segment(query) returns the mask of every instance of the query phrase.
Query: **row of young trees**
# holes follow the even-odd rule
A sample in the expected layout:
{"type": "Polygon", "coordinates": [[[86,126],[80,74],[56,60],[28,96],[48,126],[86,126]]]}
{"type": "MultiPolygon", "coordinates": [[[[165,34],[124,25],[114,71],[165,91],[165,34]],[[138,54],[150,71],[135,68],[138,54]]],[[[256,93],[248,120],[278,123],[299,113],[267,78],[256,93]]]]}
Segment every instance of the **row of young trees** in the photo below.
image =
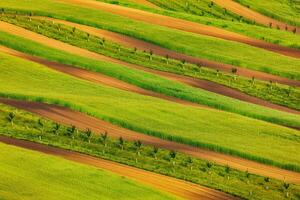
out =
{"type": "MultiPolygon", "coordinates": [[[[90,128],[86,129],[85,131],[81,131],[73,125],[67,127],[63,126],[58,123],[54,123],[51,127],[42,119],[41,118],[37,120],[38,129],[40,132],[39,139],[42,140],[43,135],[47,133],[53,134],[57,136],[63,136],[73,139],[77,138],[89,143],[101,143],[104,147],[102,153],[105,154],[109,144],[114,144],[109,147],[113,148],[118,147],[122,151],[131,151],[130,148],[124,148],[126,147],[125,143],[130,144],[129,146],[134,147],[135,152],[137,156],[135,158],[135,162],[138,163],[138,156],[140,156],[143,150],[143,146],[142,141],[136,140],[132,142],[126,141],[121,136],[117,139],[110,139],[107,132],[102,133],[98,134],[94,134],[90,128]]],[[[177,152],[171,149],[168,153],[168,161],[172,164],[174,173],[176,165],[177,158],[177,152]]],[[[197,166],[195,163],[193,158],[189,156],[186,156],[183,165],[191,171],[197,166]]],[[[205,166],[201,165],[199,168],[200,171],[207,172],[211,177],[214,164],[210,162],[206,162],[205,166]]],[[[17,115],[13,112],[9,112],[6,118],[12,127],[14,128],[17,115]]],[[[156,160],[158,160],[158,155],[160,148],[153,146],[151,152],[152,157],[156,160]]],[[[229,181],[231,170],[231,168],[227,165],[224,169],[225,176],[229,181]]],[[[283,184],[284,191],[286,196],[289,197],[289,190],[290,184],[285,182],[283,184]]],[[[270,190],[269,189],[268,183],[272,180],[265,176],[264,181],[266,185],[264,186],[266,190],[270,190]]],[[[245,172],[245,176],[248,180],[251,175],[248,170],[245,172]]],[[[252,193],[250,190],[250,196],[252,193]]]]}

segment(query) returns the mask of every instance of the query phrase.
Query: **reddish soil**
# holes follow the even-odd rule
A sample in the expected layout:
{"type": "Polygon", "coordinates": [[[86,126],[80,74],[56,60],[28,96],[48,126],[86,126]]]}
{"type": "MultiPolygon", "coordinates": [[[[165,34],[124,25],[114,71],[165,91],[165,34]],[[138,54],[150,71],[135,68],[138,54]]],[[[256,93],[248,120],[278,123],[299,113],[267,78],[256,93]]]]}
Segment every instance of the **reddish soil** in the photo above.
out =
{"type": "Polygon", "coordinates": [[[37,57],[26,54],[1,46],[0,47],[0,51],[25,59],[44,65],[50,68],[70,75],[86,80],[96,83],[104,84],[105,85],[116,88],[148,96],[150,96],[166,100],[185,105],[200,107],[204,108],[206,106],[201,106],[200,104],[194,103],[158,93],[143,89],[139,87],[135,86],[114,78],[98,73],[82,69],[72,66],[50,61],[37,57]]]}
{"type": "MultiPolygon", "coordinates": [[[[104,61],[112,62],[124,65],[130,67],[138,68],[139,69],[144,69],[142,67],[122,61],[108,57],[83,49],[61,42],[30,31],[8,23],[0,21],[0,29],[11,34],[17,35],[27,39],[36,41],[37,42],[54,48],[73,53],[73,54],[90,58],[99,60],[104,61]]],[[[288,85],[300,87],[300,81],[292,80],[286,78],[273,75],[261,72],[249,70],[247,69],[239,68],[237,74],[243,76],[250,77],[250,78],[254,77],[258,79],[269,81],[270,80],[274,82],[280,83],[288,85]]],[[[198,62],[203,66],[207,66],[224,71],[230,72],[235,66],[224,64],[218,63],[211,61],[203,60],[198,58],[190,57],[196,60],[195,61],[202,61],[198,62]]]]}
{"type": "Polygon", "coordinates": [[[233,168],[245,171],[247,170],[251,173],[282,180],[293,183],[300,184],[300,173],[290,171],[266,165],[244,159],[207,150],[161,139],[122,128],[104,121],[66,108],[42,103],[19,101],[0,98],[0,103],[2,103],[16,107],[44,117],[62,124],[69,125],[74,125],[79,128],[85,130],[88,128],[92,129],[96,133],[107,131],[110,137],[118,138],[121,136],[126,140],[130,141],[139,140],[146,145],[156,146],[160,148],[169,149],[188,154],[195,157],[211,161],[223,165],[227,165],[233,168]]]}
{"type": "MultiPolygon", "coordinates": [[[[224,39],[243,43],[285,55],[297,58],[300,58],[300,51],[296,49],[285,47],[270,43],[260,40],[251,38],[243,35],[215,27],[201,24],[185,20],[175,18],[167,16],[161,15],[139,10],[101,2],[89,0],[61,0],[70,3],[78,4],[82,6],[95,8],[99,9],[136,20],[142,21],[158,25],[181,30],[198,34],[211,36],[224,39]]],[[[221,2],[224,0],[218,0],[221,2]]]]}
{"type": "MultiPolygon", "coordinates": [[[[272,23],[272,27],[277,29],[277,25],[281,30],[285,30],[286,26],[288,29],[288,31],[290,31],[294,30],[295,26],[291,26],[286,24],[287,23],[281,22],[279,21],[261,14],[242,5],[238,3],[231,0],[211,0],[220,6],[229,10],[232,12],[251,20],[252,20],[260,24],[262,24],[268,26],[272,23]]],[[[299,35],[300,31],[300,27],[297,27],[297,32],[299,35]]]]}
{"type": "Polygon", "coordinates": [[[106,160],[98,158],[75,152],[65,150],[23,140],[19,140],[3,136],[0,136],[0,142],[10,145],[12,145],[23,148],[66,159],[75,162],[91,166],[109,171],[114,173],[134,180],[143,184],[151,186],[155,188],[172,194],[185,199],[192,200],[197,200],[201,199],[206,200],[233,200],[238,198],[234,197],[222,192],[184,181],[170,177],[158,174],[129,166],[106,160]]]}
{"type": "MultiPolygon", "coordinates": [[[[40,35],[24,29],[4,22],[0,22],[0,30],[2,27],[4,31],[29,39],[33,39],[38,42],[45,45],[58,49],[82,56],[103,61],[113,62],[129,67],[141,70],[162,76],[169,79],[177,81],[196,87],[204,89],[209,91],[252,103],[283,111],[292,113],[299,114],[299,111],[298,111],[274,104],[246,94],[219,84],[203,80],[196,79],[189,77],[174,74],[151,69],[131,64],[88,51],[47,37],[40,35]]],[[[134,92],[138,92],[142,94],[162,98],[184,104],[189,105],[200,105],[175,98],[166,96],[152,92],[147,91],[133,86],[120,81],[110,78],[110,81],[103,81],[108,79],[108,77],[95,73],[84,71],[79,70],[81,69],[71,68],[68,66],[62,67],[62,65],[56,64],[52,63],[52,67],[54,67],[58,70],[69,73],[75,76],[103,83],[105,82],[111,86],[112,83],[114,83],[113,87],[117,87],[121,89],[129,90],[134,92]],[[95,78],[96,74],[97,74],[98,78],[95,78]]],[[[30,58],[30,55],[22,55],[6,48],[2,47],[2,51],[26,58],[30,58]]],[[[48,65],[52,62],[44,61],[42,63],[48,65]]],[[[90,28],[96,32],[92,32],[96,34],[98,29],[90,28]]],[[[37,58],[31,58],[31,60],[37,61],[37,58]]],[[[110,38],[115,38],[112,34],[110,38]]]]}

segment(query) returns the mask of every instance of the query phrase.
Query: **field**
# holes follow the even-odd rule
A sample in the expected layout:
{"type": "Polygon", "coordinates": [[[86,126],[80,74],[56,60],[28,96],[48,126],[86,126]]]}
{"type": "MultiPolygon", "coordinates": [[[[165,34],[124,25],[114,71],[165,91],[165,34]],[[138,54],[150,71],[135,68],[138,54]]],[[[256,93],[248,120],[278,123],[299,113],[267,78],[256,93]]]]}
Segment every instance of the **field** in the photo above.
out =
{"type": "Polygon", "coordinates": [[[299,167],[300,158],[297,154],[298,136],[298,132],[291,129],[281,127],[233,114],[206,109],[187,107],[148,97],[138,95],[99,85],[94,85],[48,69],[33,63],[25,61],[2,54],[1,57],[2,60],[1,67],[4,73],[1,73],[1,88],[2,96],[52,103],[66,106],[96,116],[105,120],[128,128],[164,138],[187,143],[199,146],[206,146],[213,149],[255,159],[261,157],[267,160],[271,160],[280,165],[291,164],[299,167]],[[287,151],[291,146],[295,147],[293,152],[289,150],[290,155],[296,155],[288,158],[280,152],[287,151]],[[271,145],[270,140],[274,146],[272,152],[268,151],[271,145]],[[12,61],[17,64],[14,66],[9,66],[12,61]],[[47,85],[41,84],[47,78],[47,85]],[[264,146],[267,141],[270,146],[264,146]],[[144,105],[141,109],[139,105],[144,105]],[[76,88],[72,87],[76,84],[76,88]]]}
{"type": "Polygon", "coordinates": [[[235,200],[239,199],[264,200],[283,199],[300,200],[300,50],[300,41],[297,18],[298,14],[297,1],[285,0],[258,1],[238,0],[169,0],[43,0],[2,0],[0,6],[0,199],[142,199],[235,200]]]}
{"type": "Polygon", "coordinates": [[[234,0],[257,11],[263,14],[271,17],[291,24],[294,25],[300,26],[300,7],[299,0],[272,0],[265,2],[256,0],[252,1],[248,0],[234,0]]]}
{"type": "Polygon", "coordinates": [[[75,150],[99,157],[144,169],[158,173],[164,174],[182,179],[183,178],[192,182],[204,185],[236,195],[247,198],[249,196],[248,191],[253,191],[253,199],[261,198],[263,195],[265,199],[270,199],[279,198],[285,194],[288,190],[292,195],[297,194],[300,189],[299,186],[293,184],[286,192],[280,190],[284,182],[272,179],[268,182],[264,182],[264,177],[254,175],[244,171],[240,171],[212,163],[199,159],[194,159],[184,154],[177,153],[174,159],[170,158],[170,151],[159,149],[156,154],[152,147],[142,144],[140,148],[135,142],[125,141],[121,150],[120,141],[108,135],[108,138],[104,141],[102,136],[96,135],[98,133],[93,133],[88,139],[85,135],[85,132],[77,132],[79,131],[70,132],[70,127],[61,126],[56,132],[54,132],[56,124],[48,120],[42,119],[38,117],[22,111],[13,109],[4,105],[0,105],[0,123],[2,127],[0,131],[3,135],[24,139],[41,143],[48,143],[58,147],[75,150]],[[15,112],[17,115],[13,126],[5,120],[5,116],[11,112],[15,112]],[[271,192],[259,189],[266,186],[272,188],[271,192]],[[43,127],[41,127],[37,121],[42,120],[43,127]],[[211,173],[211,177],[207,177],[207,173],[211,173]],[[223,180],[229,177],[225,183],[223,180]],[[155,162],[156,168],[152,167],[155,162]],[[23,129],[25,125],[28,129],[23,129]],[[239,187],[235,188],[238,183],[239,187]]]}
{"type": "Polygon", "coordinates": [[[0,143],[0,162],[1,160],[0,170],[1,188],[0,193],[1,199],[17,200],[18,199],[65,199],[99,199],[101,194],[101,199],[137,199],[141,198],[146,199],[175,199],[175,198],[152,189],[125,178],[106,171],[67,161],[57,158],[11,146],[0,143]],[[124,195],[126,192],[126,198],[124,195]]]}
{"type": "MultiPolygon", "coordinates": [[[[34,10],[40,14],[64,19],[67,18],[75,22],[79,22],[105,29],[121,33],[141,39],[158,45],[166,48],[193,56],[228,64],[232,64],[243,68],[247,68],[286,77],[297,80],[299,80],[300,76],[299,71],[300,63],[298,59],[291,58],[272,53],[267,51],[239,43],[214,38],[207,36],[189,33],[141,22],[136,21],[109,13],[97,10],[88,10],[76,6],[72,6],[65,4],[51,4],[51,2],[44,1],[43,4],[39,4],[39,6],[35,6],[34,10]],[[80,20],[70,16],[71,12],[77,12],[80,20]],[[42,8],[47,5],[48,10],[55,10],[54,14],[42,8]],[[198,47],[204,47],[210,45],[209,49],[198,47]],[[179,43],[170,42],[176,40],[181,42],[179,43]],[[160,32],[159,37],[154,33],[160,32]],[[126,27],[122,27],[121,24],[126,24],[126,27]],[[284,68],[289,64],[290,68],[284,68]],[[218,48],[222,45],[222,49],[218,48]],[[146,29],[148,31],[142,31],[146,29]]],[[[23,2],[17,5],[17,8],[28,10],[33,2],[23,2]]],[[[6,6],[6,2],[0,4],[0,6],[6,6]]]]}

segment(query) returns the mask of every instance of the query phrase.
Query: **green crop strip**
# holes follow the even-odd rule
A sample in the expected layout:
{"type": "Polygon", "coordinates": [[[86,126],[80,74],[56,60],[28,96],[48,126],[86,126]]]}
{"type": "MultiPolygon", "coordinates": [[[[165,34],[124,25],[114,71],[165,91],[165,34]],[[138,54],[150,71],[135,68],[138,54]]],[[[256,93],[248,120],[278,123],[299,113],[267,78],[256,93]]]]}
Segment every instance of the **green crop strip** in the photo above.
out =
{"type": "MultiPolygon", "coordinates": [[[[253,160],[263,163],[295,171],[300,171],[299,162],[300,164],[299,149],[299,131],[230,113],[209,109],[185,106],[159,99],[136,94],[84,81],[65,74],[54,71],[40,65],[17,58],[3,54],[0,54],[1,61],[0,66],[0,88],[1,92],[0,96],[32,101],[43,102],[67,107],[90,115],[117,125],[126,128],[142,133],[152,135],[160,138],[190,145],[228,154],[234,155],[253,160]],[[289,152],[289,157],[286,156],[286,152],[289,152]]],[[[266,113],[266,110],[254,108],[252,110],[266,113]]],[[[287,117],[278,113],[281,118],[287,117]]],[[[299,120],[298,116],[295,116],[294,120],[299,120]]],[[[109,64],[108,67],[114,67],[109,64]]],[[[240,109],[238,105],[234,106],[240,109]]]]}
{"type": "MultiPolygon", "coordinates": [[[[48,0],[40,6],[36,8],[34,13],[38,15],[45,15],[51,17],[70,20],[74,22],[86,24],[135,37],[181,53],[193,56],[211,60],[218,62],[236,65],[237,66],[273,74],[297,80],[299,79],[299,74],[300,60],[292,58],[247,45],[239,43],[186,32],[168,28],[133,20],[106,12],[99,10],[82,8],[69,4],[61,4],[56,2],[54,5],[48,0]],[[82,12],[86,13],[85,16],[80,16],[82,12]],[[181,41],[176,43],[172,41],[181,41]],[[73,12],[77,13],[75,16],[73,12]]],[[[28,4],[25,2],[20,3],[20,7],[28,4]]]]}
{"type": "Polygon", "coordinates": [[[99,133],[97,135],[89,130],[84,131],[78,130],[75,126],[67,127],[22,111],[6,106],[0,104],[0,125],[1,123],[0,133],[4,135],[16,138],[28,140],[76,151],[140,168],[181,179],[222,191],[247,199],[284,199],[287,194],[291,198],[298,198],[300,193],[300,186],[251,174],[247,172],[235,170],[227,166],[222,166],[203,160],[194,158],[187,155],[175,152],[144,145],[139,141],[132,142],[126,141],[121,138],[117,139],[110,138],[109,133],[99,133]]]}
{"type": "Polygon", "coordinates": [[[209,17],[220,19],[241,21],[245,21],[247,23],[251,22],[250,21],[229,11],[225,9],[220,7],[209,0],[184,0],[186,1],[180,0],[148,0],[151,2],[160,7],[170,10],[179,12],[183,12],[195,15],[209,17]]]}
{"type": "MultiPolygon", "coordinates": [[[[1,40],[1,44],[20,51],[45,58],[54,61],[59,62],[102,73],[146,89],[194,102],[210,106],[219,109],[228,111],[263,120],[284,125],[295,127],[300,126],[296,115],[278,111],[247,103],[227,97],[216,94],[200,89],[195,88],[159,77],[139,70],[132,69],[111,63],[101,62],[81,57],[68,54],[68,53],[52,49],[28,40],[23,39],[19,37],[9,35],[0,32],[1,40]]],[[[149,59],[149,53],[146,58],[149,59]]]]}
{"type": "Polygon", "coordinates": [[[270,0],[266,1],[254,0],[234,0],[237,2],[249,8],[257,11],[265,15],[270,17],[281,21],[286,22],[292,25],[300,26],[300,1],[298,0],[270,0]]]}
{"type": "MultiPolygon", "coordinates": [[[[35,199],[42,200],[55,200],[59,199],[78,200],[95,200],[100,198],[102,200],[117,200],[121,199],[132,200],[140,199],[151,200],[178,200],[180,199],[143,184],[115,174],[108,171],[89,166],[84,165],[41,153],[20,148],[4,144],[0,142],[0,158],[1,162],[0,169],[0,182],[1,186],[0,195],[0,200],[16,200],[20,199],[25,200],[35,199]],[[126,193],[126,198],[123,197],[126,193]]],[[[31,128],[26,131],[35,131],[35,128],[31,128]]],[[[30,123],[23,122],[25,125],[30,123]]],[[[11,129],[12,132],[17,129],[11,129]]],[[[24,135],[27,133],[25,130],[24,135]]],[[[34,135],[32,132],[30,135],[34,135]]]]}
{"type": "Polygon", "coordinates": [[[17,25],[46,36],[95,52],[131,63],[136,64],[153,69],[184,75],[215,82],[238,90],[245,93],[271,102],[277,104],[289,107],[295,109],[300,109],[299,101],[300,97],[300,89],[293,87],[289,87],[271,82],[267,83],[262,81],[252,79],[252,80],[242,77],[238,77],[234,74],[232,75],[213,70],[203,67],[172,59],[156,55],[151,52],[142,52],[135,48],[133,49],[127,48],[111,41],[106,41],[105,38],[98,38],[77,29],[60,24],[54,24],[50,21],[34,19],[29,20],[28,17],[19,16],[15,18],[12,16],[0,16],[0,20],[2,20],[17,25]]]}

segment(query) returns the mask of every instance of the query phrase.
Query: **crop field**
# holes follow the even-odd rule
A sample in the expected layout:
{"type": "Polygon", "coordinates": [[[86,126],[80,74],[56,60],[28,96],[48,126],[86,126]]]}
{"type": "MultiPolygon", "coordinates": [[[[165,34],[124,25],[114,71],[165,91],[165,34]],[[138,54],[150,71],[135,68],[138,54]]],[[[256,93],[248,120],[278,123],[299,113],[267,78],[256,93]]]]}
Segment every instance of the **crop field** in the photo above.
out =
{"type": "Polygon", "coordinates": [[[135,130],[160,137],[210,148],[255,159],[262,156],[263,159],[275,161],[279,165],[292,164],[298,167],[300,160],[297,151],[299,133],[291,129],[281,127],[233,114],[206,109],[187,107],[148,97],[138,95],[103,86],[91,84],[48,69],[39,65],[1,54],[1,58],[2,62],[1,69],[5,73],[1,73],[1,95],[14,98],[53,103],[70,107],[77,110],[82,111],[119,125],[135,130]],[[282,153],[284,148],[289,148],[294,145],[294,155],[288,159],[282,153]],[[265,146],[266,141],[270,143],[271,137],[274,145],[273,151],[267,151],[271,146],[265,146]],[[13,60],[16,64],[12,68],[9,63],[13,60]],[[41,84],[45,79],[48,80],[46,85],[41,84]],[[243,151],[239,152],[240,147],[243,147],[243,151]],[[287,163],[283,162],[285,160],[290,160],[287,163]],[[231,142],[228,143],[229,137],[231,142]],[[76,84],[76,88],[72,87],[76,84]],[[142,109],[139,105],[143,105],[142,109]],[[261,138],[260,143],[258,138],[261,138]]]}
{"type": "MultiPolygon", "coordinates": [[[[300,64],[299,59],[290,58],[276,54],[260,49],[239,43],[229,41],[181,31],[146,23],[140,22],[99,10],[84,11],[85,9],[75,6],[71,8],[66,4],[47,4],[47,0],[35,7],[35,9],[38,14],[72,20],[77,22],[82,21],[101,28],[114,31],[145,40],[163,47],[189,55],[223,63],[235,65],[243,68],[247,68],[286,77],[297,80],[300,80],[299,70],[300,64]],[[69,16],[73,12],[77,12],[80,20],[69,16]],[[49,8],[47,11],[42,7],[49,6],[49,8]],[[55,11],[55,13],[48,12],[49,9],[55,11]],[[210,45],[209,49],[198,47],[204,47],[210,45]],[[126,27],[121,26],[121,24],[126,24],[126,27]],[[171,41],[181,41],[176,43],[171,41]],[[159,37],[156,33],[160,32],[159,37]],[[287,64],[291,67],[286,68],[287,64]],[[85,16],[81,16],[83,12],[85,16]],[[221,46],[223,48],[217,48],[221,46]]],[[[26,2],[18,4],[16,8],[27,10],[31,7],[33,2],[30,3],[26,2]]],[[[0,3],[0,6],[7,6],[4,4],[0,3]]]]}
{"type": "Polygon", "coordinates": [[[261,13],[276,19],[284,21],[293,25],[295,25],[300,26],[300,4],[299,0],[275,0],[265,1],[253,0],[255,1],[249,0],[234,0],[261,13]]]}
{"type": "Polygon", "coordinates": [[[146,199],[177,199],[170,196],[122,177],[109,172],[77,164],[50,156],[10,146],[0,143],[0,152],[1,167],[0,165],[1,188],[0,193],[1,199],[8,199],[12,200],[23,199],[79,199],[98,199],[101,195],[101,199],[137,199],[141,198],[146,199]],[[131,193],[123,197],[126,192],[131,193]]]}
{"type": "Polygon", "coordinates": [[[297,0],[250,1],[246,0],[169,0],[27,0],[1,0],[0,6],[0,199],[189,199],[231,200],[244,199],[264,200],[283,199],[300,200],[300,64],[299,9],[297,0]]]}
{"type": "Polygon", "coordinates": [[[116,161],[133,166],[160,173],[167,174],[171,176],[180,178],[185,177],[193,182],[206,185],[236,195],[241,195],[244,197],[249,197],[248,190],[254,191],[253,198],[255,199],[263,196],[267,199],[279,198],[289,191],[293,196],[300,190],[299,186],[292,184],[287,190],[281,191],[283,182],[272,179],[267,183],[264,178],[256,175],[211,163],[198,159],[194,159],[184,154],[177,154],[173,160],[170,156],[171,152],[163,149],[156,150],[149,146],[143,145],[139,146],[137,143],[126,141],[120,144],[120,140],[112,138],[109,134],[106,138],[93,132],[89,138],[85,136],[86,132],[82,132],[72,128],[60,125],[56,130],[57,124],[22,111],[18,110],[0,104],[0,113],[1,135],[11,136],[41,143],[48,143],[55,144],[55,146],[69,149],[73,149],[80,152],[85,152],[98,157],[116,161]],[[16,113],[13,126],[4,118],[12,112],[16,113]],[[266,186],[273,188],[270,192],[259,189],[266,186]],[[208,172],[212,172],[211,177],[206,177],[208,172]],[[153,161],[158,168],[153,168],[153,161]],[[229,177],[225,183],[223,180],[229,177]],[[25,125],[28,129],[23,129],[25,125]]]}

